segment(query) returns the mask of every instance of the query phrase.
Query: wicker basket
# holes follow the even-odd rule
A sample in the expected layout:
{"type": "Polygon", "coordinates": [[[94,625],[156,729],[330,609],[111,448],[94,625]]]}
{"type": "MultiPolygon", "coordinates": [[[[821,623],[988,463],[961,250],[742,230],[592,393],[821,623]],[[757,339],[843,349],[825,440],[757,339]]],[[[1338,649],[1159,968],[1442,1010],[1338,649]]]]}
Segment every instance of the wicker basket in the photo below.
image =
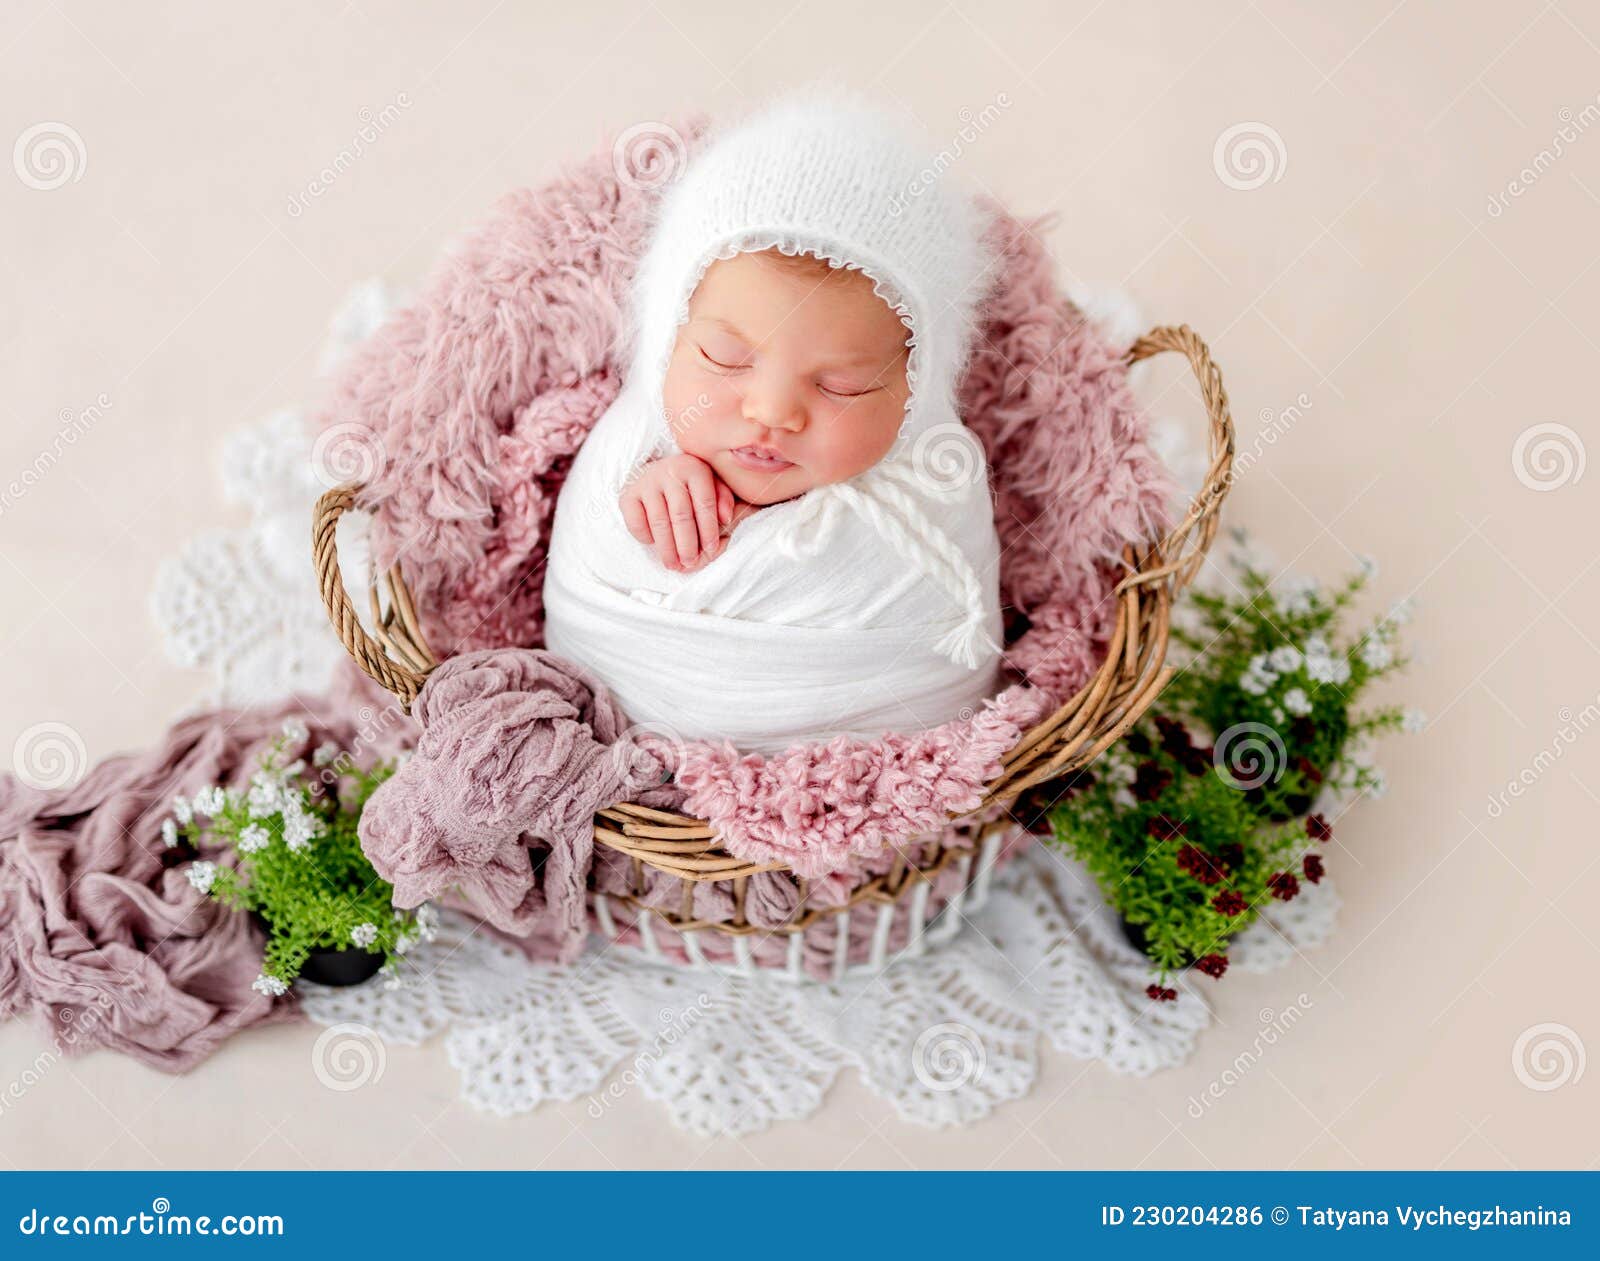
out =
{"type": "MultiPolygon", "coordinates": [[[[1086,765],[1125,733],[1156,699],[1173,672],[1165,663],[1171,607],[1176,594],[1193,580],[1216,533],[1219,511],[1230,485],[1235,437],[1223,382],[1205,344],[1186,326],[1157,328],[1136,342],[1126,355],[1130,365],[1167,350],[1184,354],[1196,375],[1210,426],[1210,461],[1205,481],[1186,514],[1161,540],[1122,553],[1130,573],[1116,586],[1117,613],[1105,660],[1080,691],[1020,738],[972,811],[951,818],[954,839],[930,853],[926,845],[903,847],[890,872],[857,885],[845,906],[808,906],[806,881],[800,880],[799,908],[779,932],[790,934],[786,967],[798,976],[801,935],[832,914],[842,943],[853,908],[880,908],[869,963],[881,963],[896,904],[904,903],[911,918],[912,951],[956,927],[957,915],[945,914],[934,932],[927,932],[927,898],[933,880],[951,864],[960,864],[964,879],[954,903],[957,913],[981,902],[999,845],[997,814],[1025,792],[1086,765]]],[[[741,971],[749,969],[749,937],[775,931],[750,925],[743,915],[745,883],[753,874],[784,869],[783,864],[758,864],[738,858],[719,846],[716,833],[704,820],[623,801],[596,814],[595,841],[628,857],[634,873],[634,895],[595,894],[591,912],[607,936],[618,936],[616,906],[633,912],[626,927],[648,954],[660,954],[654,917],[682,935],[682,951],[693,962],[704,962],[698,942],[702,931],[733,938],[728,956],[741,971]],[[729,881],[736,911],[731,922],[696,920],[691,907],[695,884],[704,881],[729,881]],[[643,867],[654,868],[682,879],[682,904],[673,912],[643,905],[643,867]]],[[[362,486],[352,483],[327,491],[314,506],[313,553],[322,598],[341,641],[364,672],[400,698],[407,712],[436,662],[421,632],[412,597],[396,564],[384,576],[390,599],[384,609],[374,576],[368,591],[373,634],[364,628],[342,583],[335,538],[338,519],[355,501],[362,486]]],[[[845,968],[841,949],[836,971],[845,968]]]]}

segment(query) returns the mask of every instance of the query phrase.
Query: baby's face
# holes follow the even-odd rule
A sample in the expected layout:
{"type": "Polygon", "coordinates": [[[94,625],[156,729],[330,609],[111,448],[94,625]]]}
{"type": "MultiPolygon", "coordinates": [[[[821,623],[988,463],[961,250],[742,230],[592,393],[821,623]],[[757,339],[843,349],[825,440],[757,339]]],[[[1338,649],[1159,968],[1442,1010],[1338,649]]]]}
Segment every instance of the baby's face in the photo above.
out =
{"type": "Polygon", "coordinates": [[[821,273],[748,251],[711,264],[691,298],[688,320],[680,327],[664,381],[664,405],[681,449],[707,462],[740,499],[760,506],[786,500],[817,486],[843,481],[875,465],[895,441],[910,391],[906,376],[908,329],[858,270],[840,268],[821,273]]]}

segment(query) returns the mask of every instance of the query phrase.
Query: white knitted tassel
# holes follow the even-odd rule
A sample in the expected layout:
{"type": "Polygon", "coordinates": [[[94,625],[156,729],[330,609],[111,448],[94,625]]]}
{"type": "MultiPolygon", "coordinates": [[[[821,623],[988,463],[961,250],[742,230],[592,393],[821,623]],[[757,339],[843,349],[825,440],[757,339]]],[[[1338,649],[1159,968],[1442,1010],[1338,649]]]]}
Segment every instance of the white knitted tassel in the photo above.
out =
{"type": "Polygon", "coordinates": [[[980,648],[986,648],[991,651],[1001,651],[1000,646],[995,644],[985,626],[985,616],[981,607],[971,611],[966,619],[944,635],[934,645],[934,650],[967,669],[976,669],[981,663],[980,648]]]}

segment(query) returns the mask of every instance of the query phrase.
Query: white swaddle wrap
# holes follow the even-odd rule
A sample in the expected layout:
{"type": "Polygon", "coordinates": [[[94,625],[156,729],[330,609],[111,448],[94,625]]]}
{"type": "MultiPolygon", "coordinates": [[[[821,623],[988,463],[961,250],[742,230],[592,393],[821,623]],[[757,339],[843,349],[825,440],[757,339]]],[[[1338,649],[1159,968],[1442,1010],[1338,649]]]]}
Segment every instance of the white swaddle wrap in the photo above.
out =
{"type": "Polygon", "coordinates": [[[998,545],[983,448],[959,420],[954,393],[989,270],[981,212],[968,195],[936,176],[929,152],[849,90],[815,86],[790,94],[711,141],[666,194],[634,284],[633,325],[623,331],[626,386],[581,446],[556,505],[544,589],[546,647],[586,667],[612,689],[633,723],[683,739],[727,739],[743,751],[767,753],[840,734],[868,737],[927,728],[978,707],[997,687],[1002,626],[998,600],[998,545]],[[907,408],[897,441],[880,463],[854,477],[760,509],[735,527],[723,552],[695,573],[672,572],[628,533],[618,502],[622,487],[647,461],[679,450],[663,407],[663,378],[691,296],[712,260],[773,247],[859,268],[910,329],[907,408]]]}

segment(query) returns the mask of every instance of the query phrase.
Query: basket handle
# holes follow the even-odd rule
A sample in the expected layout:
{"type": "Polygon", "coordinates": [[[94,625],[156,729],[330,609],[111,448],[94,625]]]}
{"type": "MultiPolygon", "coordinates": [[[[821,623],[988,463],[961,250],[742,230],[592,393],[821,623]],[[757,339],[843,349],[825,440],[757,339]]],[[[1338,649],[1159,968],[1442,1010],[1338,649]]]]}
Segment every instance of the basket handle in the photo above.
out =
{"type": "Polygon", "coordinates": [[[1205,480],[1183,519],[1168,532],[1157,546],[1152,560],[1157,562],[1123,579],[1114,590],[1119,594],[1134,586],[1156,583],[1172,576],[1174,593],[1188,586],[1200,570],[1219,523],[1220,509],[1232,484],[1235,435],[1228,399],[1220,373],[1205,342],[1186,325],[1157,327],[1135,342],[1125,356],[1130,366],[1164,351],[1184,353],[1198,382],[1209,422],[1210,463],[1205,480]]]}
{"type": "Polygon", "coordinates": [[[336,531],[338,520],[353,504],[363,485],[352,482],[333,488],[319,497],[313,512],[312,551],[321,597],[333,626],[345,648],[367,675],[401,699],[406,714],[436,662],[423,635],[410,594],[396,563],[384,574],[390,597],[387,612],[379,603],[376,578],[368,590],[375,634],[369,634],[361,622],[345,588],[338,561],[336,531]]]}

